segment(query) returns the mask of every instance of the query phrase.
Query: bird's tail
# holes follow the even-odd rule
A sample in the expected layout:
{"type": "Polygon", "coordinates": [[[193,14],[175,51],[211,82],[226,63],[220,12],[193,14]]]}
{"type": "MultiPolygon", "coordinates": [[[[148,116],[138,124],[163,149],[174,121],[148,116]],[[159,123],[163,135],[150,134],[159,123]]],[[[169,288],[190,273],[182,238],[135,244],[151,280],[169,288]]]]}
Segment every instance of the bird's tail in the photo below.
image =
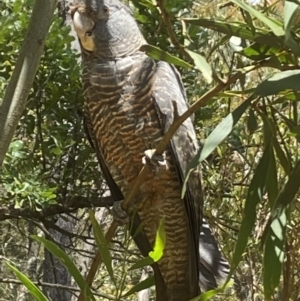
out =
{"type": "Polygon", "coordinates": [[[199,285],[202,292],[205,291],[216,288],[218,286],[224,283],[227,278],[230,268],[229,264],[225,258],[224,258],[219,249],[216,241],[206,221],[203,219],[201,228],[200,239],[200,268],[199,285]]]}

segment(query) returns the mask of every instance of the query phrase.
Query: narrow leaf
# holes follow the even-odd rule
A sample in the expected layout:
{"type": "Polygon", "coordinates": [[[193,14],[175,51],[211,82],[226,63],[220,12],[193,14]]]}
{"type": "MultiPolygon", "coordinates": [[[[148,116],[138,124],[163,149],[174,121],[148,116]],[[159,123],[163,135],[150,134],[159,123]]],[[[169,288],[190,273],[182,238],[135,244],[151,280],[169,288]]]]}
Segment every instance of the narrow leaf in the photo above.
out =
{"type": "Polygon", "coordinates": [[[265,150],[262,157],[259,162],[253,176],[248,190],[244,211],[243,218],[238,237],[232,261],[230,276],[231,276],[238,265],[241,259],[243,253],[247,245],[248,239],[251,235],[252,229],[253,229],[256,217],[256,207],[262,199],[266,182],[268,172],[269,162],[270,144],[265,150]]]}
{"type": "Polygon", "coordinates": [[[221,287],[211,290],[207,291],[196,297],[190,300],[191,301],[207,301],[209,300],[218,294],[223,292],[226,289],[232,286],[233,285],[233,281],[231,279],[225,286],[221,287]]]}
{"type": "Polygon", "coordinates": [[[286,175],[289,175],[291,171],[292,167],[291,163],[288,159],[281,147],[277,139],[274,139],[272,143],[273,143],[273,148],[274,146],[275,151],[280,163],[283,168],[286,175]]]}
{"type": "Polygon", "coordinates": [[[299,182],[300,176],[300,160],[298,160],[289,177],[289,178],[282,191],[280,192],[276,201],[276,205],[274,206],[286,206],[290,205],[299,189],[300,185],[300,180],[299,182]]]}
{"type": "Polygon", "coordinates": [[[284,90],[289,89],[296,91],[300,91],[300,84],[299,86],[300,78],[300,70],[287,70],[289,71],[284,71],[276,74],[259,84],[255,90],[255,94],[262,96],[267,96],[272,95],[284,90]]]}
{"type": "Polygon", "coordinates": [[[284,34],[284,29],[272,20],[264,15],[264,14],[258,11],[252,6],[251,6],[244,2],[240,0],[232,0],[232,2],[236,4],[253,15],[254,16],[261,21],[271,29],[276,36],[283,36],[284,34]]]}
{"type": "Polygon", "coordinates": [[[272,57],[272,60],[275,61],[274,64],[275,66],[275,62],[279,59],[280,59],[280,54],[278,48],[274,47],[271,47],[268,45],[255,42],[250,45],[242,50],[240,54],[252,60],[257,61],[272,57]]]}
{"type": "Polygon", "coordinates": [[[199,54],[190,50],[186,49],[186,50],[189,54],[193,60],[196,68],[201,72],[208,83],[211,83],[212,81],[212,71],[211,67],[207,62],[205,58],[199,54]]]}
{"type": "Polygon", "coordinates": [[[246,100],[238,107],[231,113],[224,118],[221,122],[213,131],[208,137],[205,142],[201,151],[201,154],[199,159],[199,163],[206,159],[219,144],[230,134],[233,128],[239,120],[243,114],[249,106],[254,98],[255,97],[251,96],[246,100]]]}
{"type": "Polygon", "coordinates": [[[284,22],[285,38],[285,42],[286,44],[295,54],[300,55],[300,52],[299,43],[295,41],[291,32],[291,29],[294,22],[294,18],[296,15],[297,10],[299,7],[299,5],[292,1],[285,0],[284,13],[284,22]]]}
{"type": "Polygon", "coordinates": [[[212,153],[217,146],[230,134],[233,128],[247,108],[248,108],[254,98],[252,94],[247,100],[246,100],[238,107],[231,113],[224,118],[221,122],[212,132],[208,137],[205,142],[203,146],[189,164],[188,164],[182,190],[182,198],[184,197],[186,189],[186,185],[190,174],[194,168],[195,168],[212,153]]]}
{"type": "Polygon", "coordinates": [[[185,18],[181,19],[186,23],[195,25],[214,30],[218,32],[223,33],[229,36],[229,37],[234,36],[239,37],[246,40],[257,42],[257,43],[281,49],[284,47],[284,36],[279,37],[274,35],[273,32],[260,29],[256,28],[255,32],[246,25],[248,24],[240,23],[230,23],[222,21],[204,19],[200,18],[185,18]]]}
{"type": "Polygon", "coordinates": [[[156,236],[154,250],[150,252],[149,253],[149,257],[150,257],[156,262],[161,259],[162,255],[163,257],[163,253],[165,246],[166,241],[165,224],[165,218],[162,218],[160,221],[158,229],[156,233],[156,236]]]}
{"type": "Polygon", "coordinates": [[[149,252],[149,256],[142,259],[135,263],[129,270],[131,270],[143,267],[149,265],[151,265],[161,259],[165,246],[166,241],[165,224],[165,218],[162,218],[160,221],[158,229],[157,228],[155,243],[153,250],[149,252]]]}
{"type": "Polygon", "coordinates": [[[136,285],[132,288],[126,293],[122,296],[122,298],[127,297],[142,290],[147,289],[155,285],[155,281],[154,276],[151,276],[136,285]]]}
{"type": "Polygon", "coordinates": [[[272,208],[274,205],[278,195],[278,189],[277,172],[276,163],[274,153],[274,151],[272,147],[270,147],[270,151],[269,156],[270,156],[269,160],[269,166],[267,179],[266,186],[267,191],[268,195],[268,199],[270,208],[272,208]]]}
{"type": "Polygon", "coordinates": [[[287,0],[285,1],[284,12],[284,25],[285,33],[286,37],[289,37],[290,35],[291,28],[293,24],[293,20],[296,12],[299,7],[299,5],[292,1],[287,0]]]}
{"type": "Polygon", "coordinates": [[[95,300],[95,299],[89,287],[86,283],[84,279],[72,261],[68,255],[54,243],[42,237],[37,236],[35,235],[31,235],[30,237],[35,240],[41,242],[49,252],[53,254],[55,257],[59,259],[69,272],[72,276],[82,291],[88,299],[85,300],[95,300]]]}
{"type": "Polygon", "coordinates": [[[96,219],[93,211],[89,211],[90,217],[90,219],[92,224],[94,236],[96,242],[103,262],[104,263],[111,278],[115,285],[116,281],[115,283],[114,273],[112,267],[112,263],[108,244],[104,234],[96,219]]]}
{"type": "Polygon", "coordinates": [[[33,297],[38,301],[49,301],[45,295],[42,292],[27,276],[22,273],[15,267],[11,264],[7,262],[6,261],[6,265],[14,272],[17,277],[23,284],[28,290],[33,297]]]}
{"type": "Polygon", "coordinates": [[[154,59],[159,60],[165,61],[171,64],[188,69],[192,69],[194,67],[193,66],[183,60],[179,59],[178,57],[174,56],[167,52],[160,49],[160,48],[150,45],[146,44],[141,46],[140,51],[143,51],[147,53],[148,55],[154,59]]]}
{"type": "Polygon", "coordinates": [[[266,237],[265,244],[264,269],[265,267],[264,278],[264,291],[266,299],[270,299],[279,283],[282,269],[282,263],[284,259],[284,249],[286,228],[288,220],[288,213],[290,205],[299,190],[300,184],[299,177],[300,179],[300,159],[296,164],[289,177],[289,178],[284,187],[279,194],[274,207],[271,212],[271,216],[264,232],[264,237],[266,237]]]}
{"type": "Polygon", "coordinates": [[[139,260],[128,269],[129,270],[139,269],[143,267],[152,265],[154,262],[154,261],[151,257],[147,256],[148,257],[145,257],[139,260]]]}
{"type": "Polygon", "coordinates": [[[264,285],[264,292],[266,300],[271,300],[272,297],[276,288],[279,284],[282,269],[282,265],[284,258],[284,248],[286,228],[288,219],[287,218],[287,208],[283,206],[277,213],[270,226],[269,233],[266,239],[266,242],[264,250],[264,261],[263,259],[264,271],[263,283],[264,285]]]}

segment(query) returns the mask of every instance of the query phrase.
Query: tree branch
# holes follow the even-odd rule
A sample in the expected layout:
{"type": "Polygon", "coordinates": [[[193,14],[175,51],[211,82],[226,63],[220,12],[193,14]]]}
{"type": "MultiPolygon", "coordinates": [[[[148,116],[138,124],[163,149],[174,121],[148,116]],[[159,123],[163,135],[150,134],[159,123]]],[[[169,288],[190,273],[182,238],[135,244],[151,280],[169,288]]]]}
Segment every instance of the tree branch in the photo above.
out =
{"type": "Polygon", "coordinates": [[[38,66],[44,47],[47,34],[52,21],[52,17],[58,0],[52,0],[44,1],[36,0],[33,9],[27,32],[18,57],[17,62],[0,107],[0,166],[2,165],[6,153],[20,118],[24,110],[26,103],[38,66]]]}
{"type": "MultiPolygon", "coordinates": [[[[76,292],[80,292],[80,289],[75,287],[67,286],[59,284],[53,283],[44,282],[40,281],[32,281],[35,285],[40,286],[55,288],[67,290],[76,292]]],[[[4,278],[0,277],[0,283],[15,284],[19,285],[23,285],[24,284],[20,281],[15,279],[8,278],[4,278]]],[[[93,295],[105,298],[109,300],[114,300],[117,299],[113,296],[108,295],[103,293],[99,293],[97,289],[97,292],[93,292],[93,295]]]]}
{"type": "Polygon", "coordinates": [[[158,0],[157,3],[159,8],[161,12],[161,15],[166,26],[167,31],[172,44],[173,44],[175,48],[179,50],[185,58],[186,59],[189,61],[193,61],[193,60],[183,45],[181,45],[177,38],[175,33],[173,30],[172,25],[170,20],[169,15],[164,6],[164,0],[158,0]]]}
{"type": "Polygon", "coordinates": [[[0,206],[0,221],[16,218],[22,218],[42,220],[47,217],[52,216],[57,214],[68,213],[78,210],[80,208],[108,207],[113,205],[113,197],[91,198],[78,196],[74,196],[67,204],[59,204],[49,205],[49,207],[41,209],[40,211],[33,210],[27,207],[21,208],[15,208],[14,205],[4,206],[0,206]]]}

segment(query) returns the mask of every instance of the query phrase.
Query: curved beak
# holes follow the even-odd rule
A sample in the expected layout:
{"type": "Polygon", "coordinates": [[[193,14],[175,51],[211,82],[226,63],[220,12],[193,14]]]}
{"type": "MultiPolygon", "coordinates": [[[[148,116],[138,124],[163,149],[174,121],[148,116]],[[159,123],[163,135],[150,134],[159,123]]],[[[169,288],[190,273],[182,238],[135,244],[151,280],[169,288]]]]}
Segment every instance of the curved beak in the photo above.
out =
{"type": "Polygon", "coordinates": [[[75,30],[80,40],[83,47],[84,48],[89,51],[93,51],[95,47],[92,34],[91,33],[92,29],[94,28],[95,24],[92,20],[85,16],[81,13],[77,11],[76,10],[72,17],[75,30]]]}

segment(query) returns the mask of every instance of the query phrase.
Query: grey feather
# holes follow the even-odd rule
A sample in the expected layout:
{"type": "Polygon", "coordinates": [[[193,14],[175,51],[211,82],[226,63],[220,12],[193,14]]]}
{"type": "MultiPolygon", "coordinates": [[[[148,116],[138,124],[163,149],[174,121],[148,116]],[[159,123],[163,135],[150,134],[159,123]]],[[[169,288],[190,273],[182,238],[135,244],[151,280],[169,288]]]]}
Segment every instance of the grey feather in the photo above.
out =
{"type": "MultiPolygon", "coordinates": [[[[90,139],[96,151],[102,171],[115,199],[120,201],[127,193],[142,167],[142,159],[146,150],[156,148],[165,133],[173,122],[177,113],[181,114],[187,110],[188,106],[186,94],[178,71],[172,66],[164,62],[156,62],[138,50],[145,41],[129,9],[117,0],[76,0],[72,9],[74,25],[81,43],[83,58],[83,79],[85,99],[86,125],[90,139]]],[[[131,204],[130,212],[136,212],[132,217],[131,228],[138,229],[143,223],[143,230],[134,238],[143,255],[147,255],[154,243],[157,228],[161,218],[165,217],[166,244],[163,257],[154,267],[157,293],[157,300],[184,301],[198,295],[201,289],[215,287],[226,275],[226,265],[211,232],[204,221],[201,232],[203,196],[200,167],[191,172],[185,197],[181,200],[181,189],[187,165],[197,153],[199,147],[193,125],[192,118],[188,118],[179,128],[171,140],[165,155],[169,168],[158,172],[154,171],[148,174],[131,204]]]]}

